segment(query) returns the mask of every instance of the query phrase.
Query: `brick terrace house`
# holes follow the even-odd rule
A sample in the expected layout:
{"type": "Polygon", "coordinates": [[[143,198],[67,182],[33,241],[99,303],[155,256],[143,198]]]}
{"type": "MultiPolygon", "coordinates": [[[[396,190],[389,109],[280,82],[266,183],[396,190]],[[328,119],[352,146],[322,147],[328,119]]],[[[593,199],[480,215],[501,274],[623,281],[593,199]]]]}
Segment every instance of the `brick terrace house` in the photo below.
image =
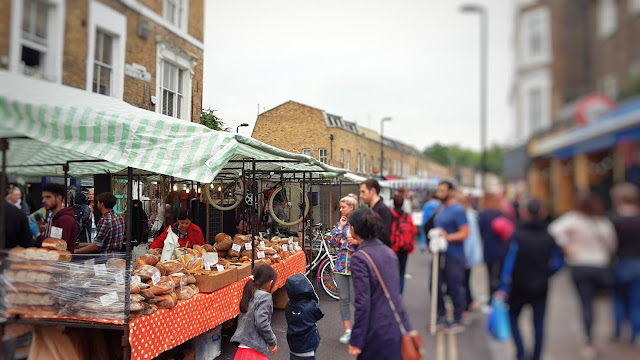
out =
{"type": "Polygon", "coordinates": [[[14,72],[120,99],[135,106],[189,121],[200,122],[202,103],[204,12],[204,0],[0,0],[0,68],[14,72]]]}
{"type": "MultiPolygon", "coordinates": [[[[358,175],[367,176],[379,174],[381,150],[380,143],[380,135],[376,132],[319,109],[292,101],[289,101],[258,115],[252,136],[258,140],[293,153],[303,153],[330,165],[346,169],[358,175]]],[[[420,177],[418,178],[438,177],[443,178],[451,175],[447,168],[426,158],[415,148],[401,142],[386,137],[382,139],[384,148],[384,175],[399,178],[420,177]]]]}

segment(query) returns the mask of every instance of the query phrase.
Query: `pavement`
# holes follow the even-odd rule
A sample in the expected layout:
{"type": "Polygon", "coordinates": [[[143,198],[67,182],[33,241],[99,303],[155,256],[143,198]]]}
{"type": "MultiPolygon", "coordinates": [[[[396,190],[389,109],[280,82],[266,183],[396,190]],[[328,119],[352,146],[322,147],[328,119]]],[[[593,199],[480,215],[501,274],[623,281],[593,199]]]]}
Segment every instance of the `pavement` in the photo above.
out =
{"type": "MultiPolygon", "coordinates": [[[[445,360],[492,360],[515,359],[515,349],[511,342],[502,343],[492,339],[486,330],[486,317],[482,312],[474,313],[472,322],[463,333],[453,335],[440,333],[435,336],[430,336],[426,326],[429,321],[429,302],[428,286],[430,271],[430,256],[417,251],[409,258],[405,291],[405,304],[413,327],[421,332],[427,353],[426,359],[445,360]]],[[[567,271],[563,270],[552,278],[545,328],[546,331],[543,360],[576,360],[583,359],[580,355],[582,337],[579,303],[567,271]]],[[[605,297],[597,298],[595,309],[595,338],[598,355],[596,359],[609,360],[640,359],[640,346],[634,347],[624,343],[614,343],[610,341],[613,328],[611,301],[605,297]]],[[[351,359],[347,352],[348,346],[339,343],[338,339],[343,334],[338,301],[331,299],[317,285],[317,290],[325,317],[317,323],[323,340],[316,354],[319,360],[330,359],[351,359]]],[[[273,310],[272,327],[278,339],[278,352],[269,358],[276,360],[290,359],[286,338],[286,323],[283,310],[273,310]]],[[[485,268],[481,266],[472,270],[472,292],[475,298],[487,302],[487,278],[485,268]]],[[[532,330],[531,313],[526,309],[521,317],[521,329],[527,347],[532,348],[532,330]]],[[[223,337],[223,354],[217,359],[232,360],[237,348],[228,342],[229,337],[223,337]]]]}

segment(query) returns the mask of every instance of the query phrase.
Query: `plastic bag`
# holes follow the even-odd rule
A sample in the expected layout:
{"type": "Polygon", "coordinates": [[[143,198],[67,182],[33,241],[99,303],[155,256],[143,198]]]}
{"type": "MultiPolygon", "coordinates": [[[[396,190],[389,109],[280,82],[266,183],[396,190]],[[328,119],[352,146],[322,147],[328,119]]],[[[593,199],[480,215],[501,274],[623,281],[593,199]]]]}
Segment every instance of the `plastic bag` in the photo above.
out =
{"type": "Polygon", "coordinates": [[[500,341],[506,341],[510,340],[512,335],[511,331],[508,307],[504,300],[499,297],[494,297],[491,302],[491,309],[487,319],[487,325],[489,333],[496,339],[500,341]]]}
{"type": "Polygon", "coordinates": [[[165,240],[161,258],[161,262],[167,261],[172,259],[175,249],[179,247],[178,237],[172,230],[171,226],[166,229],[168,233],[165,240]]]}

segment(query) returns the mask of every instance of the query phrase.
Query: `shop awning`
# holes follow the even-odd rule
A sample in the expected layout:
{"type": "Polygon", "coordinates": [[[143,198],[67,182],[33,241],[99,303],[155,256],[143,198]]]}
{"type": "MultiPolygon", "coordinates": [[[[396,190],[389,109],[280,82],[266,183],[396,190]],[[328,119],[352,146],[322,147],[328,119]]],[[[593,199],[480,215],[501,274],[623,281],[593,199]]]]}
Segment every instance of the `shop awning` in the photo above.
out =
{"type": "Polygon", "coordinates": [[[552,155],[557,158],[563,159],[572,157],[577,154],[595,152],[614,147],[622,140],[626,139],[633,140],[640,140],[640,99],[636,99],[622,104],[615,110],[605,115],[595,122],[586,126],[569,130],[569,131],[549,136],[538,141],[532,147],[532,154],[534,157],[539,156],[552,155]]]}
{"type": "Polygon", "coordinates": [[[89,176],[96,173],[117,172],[129,167],[151,172],[199,182],[211,182],[217,173],[228,165],[230,160],[252,159],[263,160],[257,168],[267,170],[276,170],[280,169],[314,171],[329,177],[337,176],[345,172],[303,155],[289,153],[250,138],[209,129],[201,125],[138,108],[117,99],[66,86],[29,78],[0,70],[0,138],[10,138],[10,147],[7,153],[8,174],[23,175],[62,176],[62,164],[71,161],[69,175],[76,177],[89,176]]]}

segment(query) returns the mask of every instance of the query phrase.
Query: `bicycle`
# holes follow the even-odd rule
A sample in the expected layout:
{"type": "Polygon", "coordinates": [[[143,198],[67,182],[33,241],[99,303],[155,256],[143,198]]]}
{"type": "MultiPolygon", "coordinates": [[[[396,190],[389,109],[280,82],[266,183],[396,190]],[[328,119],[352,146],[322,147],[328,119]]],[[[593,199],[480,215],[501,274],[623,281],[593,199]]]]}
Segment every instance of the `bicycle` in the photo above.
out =
{"type": "MultiPolygon", "coordinates": [[[[304,275],[308,276],[313,271],[316,271],[317,282],[320,284],[327,295],[335,300],[339,300],[339,295],[334,272],[336,256],[327,243],[324,232],[324,224],[316,224],[316,227],[312,229],[309,239],[310,241],[310,250],[313,255],[314,243],[318,243],[318,248],[316,256],[314,256],[311,262],[307,261],[307,270],[304,275]]],[[[309,259],[308,253],[307,258],[309,259]]]]}

